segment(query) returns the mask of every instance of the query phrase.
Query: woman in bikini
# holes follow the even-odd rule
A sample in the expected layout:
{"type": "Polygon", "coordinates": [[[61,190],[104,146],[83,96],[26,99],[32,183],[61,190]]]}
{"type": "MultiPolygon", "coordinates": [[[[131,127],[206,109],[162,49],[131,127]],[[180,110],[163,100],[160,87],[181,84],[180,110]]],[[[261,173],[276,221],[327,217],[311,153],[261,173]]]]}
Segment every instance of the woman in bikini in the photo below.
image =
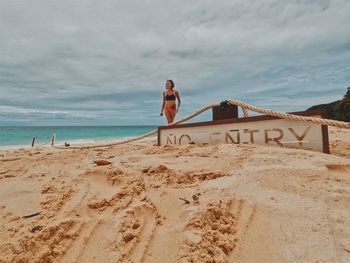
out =
{"type": "Polygon", "coordinates": [[[180,97],[178,91],[174,90],[174,82],[171,80],[167,80],[166,83],[166,91],[163,92],[163,102],[161,111],[160,116],[163,116],[163,110],[169,124],[173,122],[174,122],[175,116],[179,109],[181,102],[180,97]],[[178,105],[176,108],[176,98],[178,101],[178,105]]]}

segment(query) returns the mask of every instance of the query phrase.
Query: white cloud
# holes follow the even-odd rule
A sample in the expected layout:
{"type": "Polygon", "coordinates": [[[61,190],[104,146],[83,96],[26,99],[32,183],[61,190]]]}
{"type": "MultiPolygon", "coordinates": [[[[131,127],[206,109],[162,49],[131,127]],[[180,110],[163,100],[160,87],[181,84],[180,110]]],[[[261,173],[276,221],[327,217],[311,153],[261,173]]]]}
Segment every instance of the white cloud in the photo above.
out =
{"type": "Polygon", "coordinates": [[[20,116],[30,117],[51,118],[81,118],[86,119],[91,118],[95,118],[98,116],[89,114],[76,112],[62,111],[55,111],[43,110],[27,108],[20,107],[4,106],[0,106],[0,117],[5,116],[20,116]]]}
{"type": "MultiPolygon", "coordinates": [[[[39,111],[78,111],[81,115],[95,116],[106,124],[122,115],[121,122],[130,124],[141,107],[147,116],[152,116],[159,112],[160,104],[156,102],[159,98],[165,79],[173,78],[183,97],[185,110],[190,112],[206,103],[233,97],[259,103],[259,97],[273,89],[271,104],[280,101],[281,110],[290,109],[290,105],[284,105],[286,96],[304,94],[313,99],[293,97],[296,101],[291,110],[301,110],[311,106],[311,102],[325,100],[341,96],[350,82],[350,37],[347,26],[350,22],[350,1],[343,0],[329,1],[304,0],[283,2],[275,0],[255,1],[232,0],[214,1],[205,0],[192,2],[182,0],[174,1],[117,1],[107,0],[100,2],[90,0],[60,1],[29,0],[25,1],[0,1],[0,105],[10,107],[35,109],[39,111]]],[[[155,120],[150,117],[146,117],[144,123],[159,123],[159,119],[155,120]]]]}

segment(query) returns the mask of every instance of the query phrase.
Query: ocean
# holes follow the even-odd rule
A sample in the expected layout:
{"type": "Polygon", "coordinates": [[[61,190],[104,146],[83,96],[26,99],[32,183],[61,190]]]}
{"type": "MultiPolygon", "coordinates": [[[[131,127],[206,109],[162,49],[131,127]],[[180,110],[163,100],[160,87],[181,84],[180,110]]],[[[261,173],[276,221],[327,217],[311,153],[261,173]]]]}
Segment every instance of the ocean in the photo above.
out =
{"type": "Polygon", "coordinates": [[[156,126],[14,126],[8,127],[0,126],[0,148],[13,148],[31,146],[32,138],[36,137],[35,145],[38,145],[51,139],[53,133],[56,133],[56,140],[57,144],[67,142],[71,144],[78,143],[92,143],[101,141],[126,138],[138,136],[157,128],[156,126]]]}

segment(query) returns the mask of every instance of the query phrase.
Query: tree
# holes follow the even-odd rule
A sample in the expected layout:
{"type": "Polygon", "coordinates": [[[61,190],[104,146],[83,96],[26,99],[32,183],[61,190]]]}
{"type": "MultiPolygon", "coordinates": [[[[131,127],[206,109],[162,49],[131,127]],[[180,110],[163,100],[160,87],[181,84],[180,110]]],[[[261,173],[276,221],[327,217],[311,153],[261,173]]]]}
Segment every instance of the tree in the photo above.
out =
{"type": "Polygon", "coordinates": [[[334,107],[334,111],[336,114],[336,119],[344,121],[350,121],[350,87],[348,87],[347,92],[344,96],[342,100],[339,101],[334,107]]]}
{"type": "Polygon", "coordinates": [[[309,108],[309,110],[317,109],[321,109],[325,110],[325,117],[329,119],[333,119],[337,120],[350,122],[350,87],[348,87],[346,93],[342,99],[337,101],[332,102],[327,104],[323,104],[312,106],[314,107],[309,108]]]}

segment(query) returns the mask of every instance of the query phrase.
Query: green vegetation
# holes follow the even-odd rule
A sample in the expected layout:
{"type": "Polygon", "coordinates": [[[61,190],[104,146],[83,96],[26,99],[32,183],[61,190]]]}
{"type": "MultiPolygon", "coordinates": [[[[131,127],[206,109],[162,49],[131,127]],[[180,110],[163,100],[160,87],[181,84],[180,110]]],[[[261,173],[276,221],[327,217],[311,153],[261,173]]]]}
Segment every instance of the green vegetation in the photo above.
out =
{"type": "Polygon", "coordinates": [[[315,105],[307,110],[321,109],[325,109],[325,118],[338,120],[350,122],[350,87],[347,87],[347,92],[341,100],[339,100],[326,104],[315,105]]]}

